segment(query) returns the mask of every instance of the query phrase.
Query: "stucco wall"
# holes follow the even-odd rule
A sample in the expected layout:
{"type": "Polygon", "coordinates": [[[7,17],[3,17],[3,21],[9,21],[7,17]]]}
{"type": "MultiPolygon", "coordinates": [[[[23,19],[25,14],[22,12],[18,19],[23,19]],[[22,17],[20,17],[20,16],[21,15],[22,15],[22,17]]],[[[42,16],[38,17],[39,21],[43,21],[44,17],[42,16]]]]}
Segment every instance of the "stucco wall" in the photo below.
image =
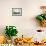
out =
{"type": "MultiPolygon", "coordinates": [[[[45,5],[46,5],[46,0],[0,0],[0,33],[3,34],[4,34],[4,30],[6,25],[15,25],[17,27],[18,31],[19,31],[18,36],[21,36],[23,34],[25,36],[31,36],[31,34],[36,34],[36,29],[42,29],[46,30],[46,28],[41,28],[36,21],[35,17],[36,15],[41,13],[40,6],[45,5]],[[12,16],[12,8],[22,8],[22,16],[12,16]]],[[[40,37],[41,37],[41,36],[40,35],[40,37]]]]}

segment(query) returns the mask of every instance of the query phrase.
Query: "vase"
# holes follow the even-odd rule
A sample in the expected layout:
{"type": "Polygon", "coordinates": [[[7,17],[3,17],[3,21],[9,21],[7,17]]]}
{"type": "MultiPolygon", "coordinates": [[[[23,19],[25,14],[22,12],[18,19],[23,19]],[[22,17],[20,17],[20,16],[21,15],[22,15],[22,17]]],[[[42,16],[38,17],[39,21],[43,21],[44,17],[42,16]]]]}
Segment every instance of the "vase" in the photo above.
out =
{"type": "Polygon", "coordinates": [[[12,36],[11,41],[12,39],[12,44],[16,43],[13,41],[18,37],[16,36],[12,36]]]}

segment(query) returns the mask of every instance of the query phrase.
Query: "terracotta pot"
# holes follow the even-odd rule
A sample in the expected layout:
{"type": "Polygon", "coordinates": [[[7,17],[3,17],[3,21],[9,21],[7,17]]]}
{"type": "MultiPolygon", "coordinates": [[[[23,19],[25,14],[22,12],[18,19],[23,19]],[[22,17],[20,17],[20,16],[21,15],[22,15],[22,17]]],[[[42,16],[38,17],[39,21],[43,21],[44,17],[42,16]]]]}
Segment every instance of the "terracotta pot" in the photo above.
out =
{"type": "Polygon", "coordinates": [[[40,22],[42,27],[46,27],[46,20],[44,20],[40,22]]]}

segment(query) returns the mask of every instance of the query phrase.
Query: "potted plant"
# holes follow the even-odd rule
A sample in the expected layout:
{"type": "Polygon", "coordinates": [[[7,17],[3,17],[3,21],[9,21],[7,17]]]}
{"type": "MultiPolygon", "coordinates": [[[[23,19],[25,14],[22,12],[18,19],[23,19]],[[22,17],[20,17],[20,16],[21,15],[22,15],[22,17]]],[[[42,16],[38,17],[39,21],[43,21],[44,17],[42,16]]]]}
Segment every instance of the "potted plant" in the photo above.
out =
{"type": "Polygon", "coordinates": [[[46,27],[46,6],[42,6],[40,7],[42,10],[42,14],[36,16],[36,19],[39,20],[40,23],[42,27],[46,27]]]}
{"type": "Polygon", "coordinates": [[[35,19],[39,20],[39,21],[41,25],[41,26],[46,27],[46,14],[42,14],[35,17],[37,18],[35,19]]]}
{"type": "Polygon", "coordinates": [[[10,39],[8,40],[9,43],[11,41],[12,36],[17,36],[18,31],[17,30],[15,26],[6,26],[5,33],[8,38],[8,39],[10,39]],[[10,40],[10,41],[9,40],[10,40]]]}

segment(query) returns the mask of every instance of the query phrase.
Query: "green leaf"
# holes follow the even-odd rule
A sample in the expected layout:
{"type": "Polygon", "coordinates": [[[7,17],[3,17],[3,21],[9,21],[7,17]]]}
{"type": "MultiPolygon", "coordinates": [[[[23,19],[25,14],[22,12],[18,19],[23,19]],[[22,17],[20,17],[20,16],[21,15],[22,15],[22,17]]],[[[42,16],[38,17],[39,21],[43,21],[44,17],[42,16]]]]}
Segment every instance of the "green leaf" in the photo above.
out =
{"type": "Polygon", "coordinates": [[[44,20],[44,18],[40,15],[39,15],[35,18],[40,21],[44,20]]]}
{"type": "Polygon", "coordinates": [[[14,26],[9,26],[6,28],[6,33],[5,31],[6,36],[10,37],[15,36],[17,36],[15,35],[19,32],[16,30],[16,27],[14,26]],[[15,27],[15,29],[13,28],[14,27],[15,27]]]}
{"type": "Polygon", "coordinates": [[[45,18],[46,20],[46,16],[45,14],[45,18]]]}

